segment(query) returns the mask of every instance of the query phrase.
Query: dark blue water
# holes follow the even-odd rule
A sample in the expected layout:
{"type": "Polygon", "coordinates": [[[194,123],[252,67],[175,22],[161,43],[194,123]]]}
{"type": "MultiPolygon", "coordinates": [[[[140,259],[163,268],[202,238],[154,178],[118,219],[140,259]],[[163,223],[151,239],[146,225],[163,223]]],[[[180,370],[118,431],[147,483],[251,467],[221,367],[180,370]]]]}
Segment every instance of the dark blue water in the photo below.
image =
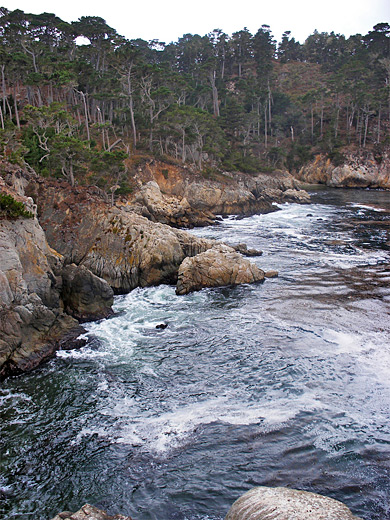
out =
{"type": "Polygon", "coordinates": [[[279,270],[280,276],[257,285],[207,290],[182,297],[175,296],[174,286],[139,289],[115,299],[116,317],[88,325],[90,344],[78,351],[60,352],[56,358],[31,374],[3,381],[0,391],[0,518],[48,520],[61,510],[78,510],[86,501],[115,513],[129,514],[136,520],[221,520],[237,496],[256,485],[287,486],[312,491],[341,500],[365,520],[390,519],[390,280],[389,250],[390,192],[323,190],[314,195],[312,205],[285,204],[275,213],[238,220],[228,219],[219,226],[197,230],[195,234],[263,249],[264,255],[254,260],[261,268],[279,270]],[[155,328],[162,322],[169,324],[163,331],[155,328]]]}

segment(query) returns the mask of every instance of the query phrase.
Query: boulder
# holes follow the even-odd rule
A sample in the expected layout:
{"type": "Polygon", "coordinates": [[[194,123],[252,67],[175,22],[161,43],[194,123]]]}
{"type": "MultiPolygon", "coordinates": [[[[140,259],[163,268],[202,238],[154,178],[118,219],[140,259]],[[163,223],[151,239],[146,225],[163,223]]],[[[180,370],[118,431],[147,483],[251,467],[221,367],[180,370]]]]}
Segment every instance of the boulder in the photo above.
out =
{"type": "Polygon", "coordinates": [[[109,516],[106,512],[95,507],[89,504],[85,504],[80,510],[74,513],[66,511],[58,514],[52,520],[133,520],[129,517],[118,514],[114,516],[109,516]]]}
{"type": "Polygon", "coordinates": [[[72,264],[64,267],[62,271],[62,278],[63,282],[61,295],[63,300],[65,311],[72,316],[82,322],[96,320],[107,317],[112,314],[112,307],[114,294],[112,289],[106,281],[96,276],[84,266],[78,266],[72,264]]]}
{"type": "Polygon", "coordinates": [[[358,517],[354,516],[348,507],[339,501],[315,493],[280,487],[275,488],[263,487],[256,487],[246,493],[234,502],[224,520],[360,520],[358,517]]]}
{"type": "Polygon", "coordinates": [[[221,244],[219,244],[206,251],[195,256],[186,258],[181,264],[179,268],[176,294],[182,295],[208,287],[215,287],[241,284],[259,282],[264,280],[264,272],[254,264],[245,259],[231,247],[221,244]]]}

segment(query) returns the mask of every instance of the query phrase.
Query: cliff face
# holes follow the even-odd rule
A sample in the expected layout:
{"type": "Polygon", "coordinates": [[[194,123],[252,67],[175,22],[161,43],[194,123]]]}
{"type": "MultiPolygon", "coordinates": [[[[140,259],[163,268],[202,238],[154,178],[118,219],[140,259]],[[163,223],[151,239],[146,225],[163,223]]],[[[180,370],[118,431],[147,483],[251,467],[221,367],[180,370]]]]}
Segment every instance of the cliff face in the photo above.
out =
{"type": "Polygon", "coordinates": [[[303,167],[296,175],[299,180],[309,183],[321,183],[331,187],[360,188],[379,188],[390,189],[390,155],[384,154],[381,158],[376,160],[371,154],[364,157],[356,155],[349,155],[343,165],[336,166],[328,159],[323,156],[318,155],[313,162],[303,167]]]}
{"type": "Polygon", "coordinates": [[[72,330],[77,328],[78,322],[62,312],[60,304],[60,279],[56,276],[61,260],[59,256],[49,248],[43,232],[36,219],[21,219],[15,222],[0,220],[0,301],[1,305],[0,324],[0,377],[31,369],[55,351],[61,338],[72,330]]]}
{"type": "MultiPolygon", "coordinates": [[[[63,292],[63,281],[64,257],[48,246],[44,232],[36,217],[30,218],[19,217],[11,220],[2,215],[0,219],[0,378],[30,370],[52,355],[63,344],[77,337],[81,330],[77,320],[64,311],[63,292]]],[[[112,301],[112,291],[102,279],[101,282],[104,286],[106,300],[95,309],[86,303],[85,315],[89,320],[109,314],[112,301]],[[111,295],[106,292],[111,290],[111,295]]],[[[6,184],[0,177],[0,188],[2,193],[12,196],[16,200],[24,203],[27,208],[34,210],[31,199],[22,196],[23,184],[10,182],[11,186],[6,184]]],[[[69,293],[78,295],[85,302],[87,293],[86,287],[73,287],[69,293]]],[[[97,296],[102,289],[95,291],[97,296]]]]}

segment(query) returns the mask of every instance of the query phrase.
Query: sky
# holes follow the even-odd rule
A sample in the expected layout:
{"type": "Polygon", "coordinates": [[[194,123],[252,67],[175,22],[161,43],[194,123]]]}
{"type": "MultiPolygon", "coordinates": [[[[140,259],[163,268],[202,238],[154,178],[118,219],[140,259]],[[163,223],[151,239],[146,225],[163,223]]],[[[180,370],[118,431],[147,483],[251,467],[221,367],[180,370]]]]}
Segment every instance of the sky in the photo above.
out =
{"type": "Polygon", "coordinates": [[[123,0],[119,2],[115,0],[60,0],[0,0],[0,5],[11,10],[20,9],[25,12],[38,14],[44,12],[53,13],[68,22],[77,20],[80,16],[100,16],[120,34],[129,39],[141,38],[148,41],[154,39],[167,43],[178,40],[182,35],[187,33],[204,35],[218,28],[229,34],[247,27],[253,35],[264,24],[269,25],[276,40],[280,41],[283,32],[289,30],[294,38],[302,43],[316,29],[320,32],[333,32],[343,34],[347,37],[353,34],[366,34],[378,23],[385,22],[390,23],[390,0],[234,0],[139,0],[135,2],[123,0]]]}

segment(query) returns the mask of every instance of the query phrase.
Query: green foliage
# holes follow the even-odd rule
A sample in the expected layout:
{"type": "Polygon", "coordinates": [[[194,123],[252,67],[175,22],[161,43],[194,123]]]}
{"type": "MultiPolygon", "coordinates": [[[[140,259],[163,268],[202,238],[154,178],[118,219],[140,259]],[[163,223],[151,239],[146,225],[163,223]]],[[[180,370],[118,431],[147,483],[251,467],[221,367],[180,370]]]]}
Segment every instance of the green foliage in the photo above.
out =
{"type": "Polygon", "coordinates": [[[286,166],[290,172],[297,171],[306,163],[312,159],[312,154],[310,146],[293,143],[286,157],[286,166]]]}
{"type": "Polygon", "coordinates": [[[152,154],[174,164],[189,163],[202,172],[214,167],[253,173],[286,165],[292,170],[297,169],[315,153],[322,152],[337,162],[343,161],[344,148],[373,150],[376,145],[387,148],[390,123],[389,93],[390,77],[390,26],[386,23],[377,24],[367,35],[353,35],[347,38],[339,34],[314,31],[302,45],[286,30],[277,48],[270,26],[263,25],[253,34],[245,27],[229,36],[218,28],[205,36],[188,34],[167,45],[157,41],[125,40],[100,17],[85,16],[69,24],[49,12],[37,15],[3,9],[0,18],[0,61],[4,93],[0,126],[0,152],[14,163],[23,164],[24,160],[43,176],[65,177],[71,184],[92,182],[112,193],[124,193],[131,187],[124,182],[127,176],[125,161],[128,156],[152,154]],[[75,45],[78,35],[88,38],[87,45],[75,45]]]}
{"type": "Polygon", "coordinates": [[[11,220],[16,219],[19,217],[28,218],[32,218],[34,217],[33,213],[27,211],[23,203],[14,199],[10,194],[0,193],[0,218],[11,219],[11,220]]]}

